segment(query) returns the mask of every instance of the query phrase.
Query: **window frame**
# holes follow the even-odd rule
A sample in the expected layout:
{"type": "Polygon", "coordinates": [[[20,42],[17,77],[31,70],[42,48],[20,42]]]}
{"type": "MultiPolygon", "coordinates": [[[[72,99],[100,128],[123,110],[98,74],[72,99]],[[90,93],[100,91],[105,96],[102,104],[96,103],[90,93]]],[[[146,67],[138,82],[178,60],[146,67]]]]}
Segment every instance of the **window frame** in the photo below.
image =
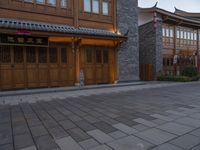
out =
{"type": "Polygon", "coordinates": [[[57,0],[46,0],[46,4],[51,7],[56,7],[57,5],[57,0]],[[54,5],[49,2],[50,1],[54,1],[56,3],[54,5]]]}
{"type": "Polygon", "coordinates": [[[109,1],[107,0],[102,0],[102,5],[101,3],[102,7],[102,15],[105,16],[109,16],[109,1]],[[107,14],[104,13],[104,3],[107,3],[107,14]],[[106,1],[108,2],[105,2],[106,1]]]}
{"type": "Polygon", "coordinates": [[[100,0],[91,0],[92,6],[92,13],[96,14],[100,14],[100,0]],[[95,2],[96,1],[98,6],[97,11],[93,11],[96,10],[94,8],[95,4],[94,6],[95,2]]]}
{"type": "Polygon", "coordinates": [[[83,11],[86,13],[91,13],[92,11],[92,3],[91,2],[93,1],[89,0],[83,0],[83,11]],[[86,2],[89,2],[88,8],[89,6],[88,10],[84,9],[86,8],[86,2]]]}
{"type": "Polygon", "coordinates": [[[60,8],[67,8],[68,6],[68,0],[64,0],[60,0],[60,8]],[[65,5],[66,6],[61,5],[64,4],[62,2],[64,1],[65,5]]]}
{"type": "Polygon", "coordinates": [[[45,5],[45,0],[35,0],[35,3],[41,5],[45,5]],[[43,1],[43,3],[41,2],[38,1],[43,1]]]}

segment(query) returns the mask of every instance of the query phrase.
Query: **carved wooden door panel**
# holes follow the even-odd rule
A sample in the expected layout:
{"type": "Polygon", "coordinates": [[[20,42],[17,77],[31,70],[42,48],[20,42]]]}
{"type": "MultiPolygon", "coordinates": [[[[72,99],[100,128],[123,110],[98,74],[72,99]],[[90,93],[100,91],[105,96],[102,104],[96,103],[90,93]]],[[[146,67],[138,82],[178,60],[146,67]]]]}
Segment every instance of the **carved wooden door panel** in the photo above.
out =
{"type": "Polygon", "coordinates": [[[60,76],[61,86],[65,86],[68,85],[69,74],[68,73],[68,62],[69,64],[68,60],[69,62],[68,57],[68,51],[66,47],[62,47],[60,50],[60,59],[61,57],[60,62],[61,60],[60,65],[60,76]]]}
{"type": "Polygon", "coordinates": [[[84,61],[82,61],[84,64],[84,72],[85,84],[89,85],[91,84],[95,84],[95,62],[94,64],[95,59],[93,58],[95,58],[94,53],[95,55],[95,51],[93,47],[85,47],[84,50],[84,56],[83,54],[81,59],[84,61]]]}
{"type": "Polygon", "coordinates": [[[102,48],[104,47],[100,47],[96,49],[96,69],[95,67],[96,71],[96,82],[97,84],[108,83],[109,81],[109,53],[108,49],[102,48]]]}
{"type": "Polygon", "coordinates": [[[29,88],[38,87],[38,80],[39,76],[38,73],[37,58],[37,49],[34,47],[26,47],[26,70],[27,86],[29,88]]]}
{"type": "Polygon", "coordinates": [[[50,65],[49,69],[50,83],[51,88],[52,87],[61,85],[60,84],[60,79],[59,64],[59,60],[57,59],[59,59],[58,55],[59,57],[58,51],[59,53],[59,49],[56,47],[50,47],[49,50],[49,67],[50,65]]]}
{"type": "Polygon", "coordinates": [[[75,65],[74,67],[74,56],[72,51],[70,47],[66,45],[61,47],[60,48],[60,60],[59,58],[60,62],[60,86],[65,86],[74,85],[74,78],[75,74],[74,69],[75,65]]]}
{"type": "Polygon", "coordinates": [[[11,47],[9,46],[0,46],[0,90],[11,89],[13,85],[12,84],[12,64],[11,60],[12,62],[11,47]]]}
{"type": "Polygon", "coordinates": [[[102,50],[98,48],[97,48],[95,52],[96,52],[96,58],[95,56],[96,60],[95,64],[96,62],[95,69],[96,70],[95,72],[96,80],[97,85],[98,84],[102,83],[103,68],[103,65],[102,60],[103,62],[102,57],[103,59],[102,54],[102,50]]]}
{"type": "Polygon", "coordinates": [[[102,65],[103,63],[102,68],[102,83],[108,83],[109,81],[109,50],[107,49],[103,49],[102,52],[102,58],[103,56],[102,61],[102,65]]]}
{"type": "Polygon", "coordinates": [[[25,51],[24,47],[16,46],[14,46],[14,57],[13,72],[13,82],[14,88],[24,88],[26,87],[25,78],[26,78],[25,73],[25,51]]]}
{"type": "Polygon", "coordinates": [[[38,77],[39,87],[47,87],[49,84],[49,76],[48,61],[48,52],[47,48],[43,47],[39,48],[38,49],[38,77]]]}

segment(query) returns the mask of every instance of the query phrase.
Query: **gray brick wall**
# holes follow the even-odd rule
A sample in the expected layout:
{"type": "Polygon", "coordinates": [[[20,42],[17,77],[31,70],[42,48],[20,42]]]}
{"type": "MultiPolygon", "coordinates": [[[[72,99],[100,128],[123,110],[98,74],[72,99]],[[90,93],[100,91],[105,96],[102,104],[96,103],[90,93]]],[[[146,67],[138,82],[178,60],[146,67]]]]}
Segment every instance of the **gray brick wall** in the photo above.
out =
{"type": "Polygon", "coordinates": [[[162,52],[163,47],[162,44],[162,22],[160,21],[157,22],[157,26],[158,27],[154,28],[154,23],[152,22],[150,22],[139,27],[139,60],[140,64],[153,64],[154,68],[154,77],[156,77],[162,69],[162,63],[163,59],[162,52]]]}
{"type": "Polygon", "coordinates": [[[139,50],[138,45],[139,47],[138,40],[138,9],[137,11],[138,1],[136,0],[117,0],[117,29],[123,34],[127,33],[128,30],[128,40],[121,45],[118,52],[118,64],[119,82],[128,81],[139,80],[139,50]]]}

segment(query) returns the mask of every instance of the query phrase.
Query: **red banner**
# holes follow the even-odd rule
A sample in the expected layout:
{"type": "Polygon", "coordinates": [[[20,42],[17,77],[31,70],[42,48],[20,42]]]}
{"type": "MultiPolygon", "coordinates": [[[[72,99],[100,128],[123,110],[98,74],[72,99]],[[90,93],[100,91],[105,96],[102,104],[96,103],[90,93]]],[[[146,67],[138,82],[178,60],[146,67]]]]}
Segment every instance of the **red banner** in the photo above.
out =
{"type": "Polygon", "coordinates": [[[31,31],[30,30],[22,29],[18,29],[16,32],[16,34],[21,35],[31,35],[31,31]]]}

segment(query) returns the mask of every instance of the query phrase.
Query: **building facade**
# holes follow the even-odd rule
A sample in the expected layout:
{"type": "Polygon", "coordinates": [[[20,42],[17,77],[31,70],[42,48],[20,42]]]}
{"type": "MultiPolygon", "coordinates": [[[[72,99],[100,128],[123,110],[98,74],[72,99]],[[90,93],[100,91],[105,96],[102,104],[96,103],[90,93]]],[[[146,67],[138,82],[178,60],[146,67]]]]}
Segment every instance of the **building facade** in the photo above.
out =
{"type": "MultiPolygon", "coordinates": [[[[199,41],[200,34],[199,30],[200,26],[200,19],[199,21],[200,15],[193,13],[189,13],[177,10],[173,13],[160,9],[155,6],[151,8],[139,8],[139,23],[140,53],[140,65],[151,65],[152,73],[152,79],[154,79],[160,74],[173,74],[180,75],[182,71],[186,68],[191,66],[199,69],[199,51],[200,39],[199,41]]],[[[145,68],[141,72],[141,74],[144,74],[145,68]]]]}
{"type": "Polygon", "coordinates": [[[0,90],[33,88],[44,87],[54,87],[80,85],[82,82],[87,85],[92,84],[97,84],[114,83],[120,81],[138,80],[138,76],[139,72],[138,65],[139,56],[137,43],[138,39],[137,10],[137,0],[128,0],[125,5],[119,0],[34,0],[9,0],[5,1],[0,1],[0,85],[0,90]],[[132,3],[135,8],[131,13],[134,17],[131,21],[134,28],[125,21],[130,18],[121,18],[130,12],[125,8],[128,6],[128,1],[132,3]]]}

